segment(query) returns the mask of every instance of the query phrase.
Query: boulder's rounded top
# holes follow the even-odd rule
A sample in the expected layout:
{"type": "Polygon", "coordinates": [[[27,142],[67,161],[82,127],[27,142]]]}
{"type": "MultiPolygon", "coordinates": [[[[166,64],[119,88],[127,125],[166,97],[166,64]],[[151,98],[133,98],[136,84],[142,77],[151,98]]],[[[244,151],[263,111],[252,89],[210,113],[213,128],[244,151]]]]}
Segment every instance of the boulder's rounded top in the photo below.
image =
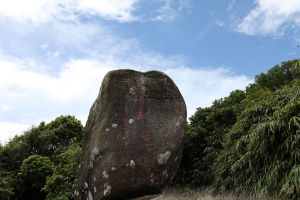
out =
{"type": "Polygon", "coordinates": [[[154,70],[152,70],[144,72],[139,71],[130,69],[119,69],[115,70],[112,70],[107,73],[116,74],[122,74],[131,73],[146,74],[159,74],[166,75],[165,73],[160,71],[154,70]]]}
{"type": "Polygon", "coordinates": [[[103,80],[102,86],[103,85],[126,84],[131,82],[132,83],[140,86],[147,89],[147,95],[154,99],[160,100],[175,99],[183,99],[182,95],[176,85],[170,77],[163,72],[154,70],[143,72],[138,71],[130,69],[120,69],[118,70],[113,70],[107,73],[103,80]]]}
{"type": "Polygon", "coordinates": [[[129,76],[142,76],[140,75],[147,77],[157,79],[165,77],[166,77],[170,78],[163,72],[155,70],[152,70],[144,72],[134,70],[130,69],[116,69],[118,70],[113,70],[108,72],[105,77],[121,77],[123,78],[129,76]]]}

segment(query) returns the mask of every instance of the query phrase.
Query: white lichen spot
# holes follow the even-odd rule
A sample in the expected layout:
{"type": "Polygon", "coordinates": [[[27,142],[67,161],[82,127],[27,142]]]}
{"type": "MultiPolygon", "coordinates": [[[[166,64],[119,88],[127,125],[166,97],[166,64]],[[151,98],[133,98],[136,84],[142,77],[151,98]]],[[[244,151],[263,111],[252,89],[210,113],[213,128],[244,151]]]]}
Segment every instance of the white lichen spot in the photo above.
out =
{"type": "Polygon", "coordinates": [[[134,92],[134,88],[132,87],[130,87],[130,89],[129,93],[132,94],[134,92]]]}
{"type": "Polygon", "coordinates": [[[112,167],[111,170],[114,171],[118,169],[116,167],[112,167]]]}
{"type": "Polygon", "coordinates": [[[81,164],[79,164],[78,168],[80,169],[81,168],[81,164]]]}
{"type": "Polygon", "coordinates": [[[176,122],[176,123],[177,128],[180,124],[179,122],[176,122]]]}
{"type": "Polygon", "coordinates": [[[111,194],[111,190],[112,190],[111,186],[106,183],[104,185],[104,196],[107,196],[111,194]]]}
{"type": "Polygon", "coordinates": [[[151,184],[154,184],[154,180],[152,179],[150,179],[151,184]]]}
{"type": "Polygon", "coordinates": [[[168,172],[166,168],[163,172],[163,177],[164,175],[166,179],[168,176],[168,172]]]}
{"type": "Polygon", "coordinates": [[[74,193],[74,195],[77,195],[77,190],[75,190],[74,193]]]}
{"type": "Polygon", "coordinates": [[[112,124],[112,128],[117,128],[118,124],[114,123],[112,124]]]}
{"type": "Polygon", "coordinates": [[[93,168],[93,163],[95,159],[99,153],[99,150],[96,146],[92,151],[90,161],[89,167],[92,168],[93,168]]]}
{"type": "Polygon", "coordinates": [[[96,180],[96,177],[94,175],[93,179],[95,183],[96,180]]]}
{"type": "Polygon", "coordinates": [[[130,160],[130,167],[134,168],[135,167],[135,163],[134,160],[130,160]]]}
{"type": "Polygon", "coordinates": [[[106,128],[105,131],[108,132],[111,130],[108,128],[106,128]]]}
{"type": "Polygon", "coordinates": [[[94,188],[94,193],[98,192],[97,191],[96,187],[94,185],[93,190],[94,188]]]}
{"type": "Polygon", "coordinates": [[[143,78],[141,82],[142,85],[141,90],[144,91],[146,90],[146,88],[143,84],[145,83],[145,78],[143,78]]]}
{"type": "Polygon", "coordinates": [[[95,156],[99,154],[99,149],[96,147],[95,147],[92,152],[92,157],[95,158],[95,156]]]}
{"type": "Polygon", "coordinates": [[[174,160],[176,163],[178,159],[177,155],[174,160]]]}
{"type": "Polygon", "coordinates": [[[88,183],[86,182],[85,181],[84,186],[85,189],[88,188],[88,183]]]}
{"type": "Polygon", "coordinates": [[[109,176],[106,171],[103,171],[103,178],[107,179],[108,177],[109,179],[109,176]]]}
{"type": "Polygon", "coordinates": [[[128,123],[129,121],[129,124],[132,124],[134,121],[134,119],[129,119],[128,123]]]}
{"type": "Polygon", "coordinates": [[[88,198],[89,200],[93,200],[92,194],[90,190],[88,193],[88,198]]]}
{"type": "Polygon", "coordinates": [[[163,154],[159,154],[158,159],[158,164],[162,165],[160,164],[166,164],[166,163],[170,157],[171,156],[171,152],[169,151],[167,151],[163,154]]]}
{"type": "Polygon", "coordinates": [[[154,173],[151,173],[150,177],[153,178],[154,177],[154,173]]]}
{"type": "Polygon", "coordinates": [[[76,194],[78,198],[79,195],[79,191],[78,190],[76,194]]]}

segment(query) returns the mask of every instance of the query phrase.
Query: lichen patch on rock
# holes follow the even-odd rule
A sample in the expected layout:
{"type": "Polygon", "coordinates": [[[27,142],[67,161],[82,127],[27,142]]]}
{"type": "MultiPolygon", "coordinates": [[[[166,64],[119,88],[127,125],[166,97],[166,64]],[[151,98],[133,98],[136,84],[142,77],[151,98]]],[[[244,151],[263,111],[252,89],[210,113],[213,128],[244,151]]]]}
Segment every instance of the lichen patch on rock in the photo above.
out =
{"type": "Polygon", "coordinates": [[[161,164],[166,164],[171,155],[171,152],[169,151],[164,152],[166,153],[160,154],[159,155],[157,160],[158,164],[163,165],[161,164]]]}
{"type": "Polygon", "coordinates": [[[107,179],[108,177],[109,179],[109,176],[106,171],[103,171],[103,178],[107,179]]]}
{"type": "Polygon", "coordinates": [[[112,187],[106,183],[104,185],[104,193],[103,191],[104,196],[107,196],[111,194],[112,187]]]}
{"type": "Polygon", "coordinates": [[[130,160],[130,167],[134,168],[135,167],[135,163],[134,160],[130,160]]]}

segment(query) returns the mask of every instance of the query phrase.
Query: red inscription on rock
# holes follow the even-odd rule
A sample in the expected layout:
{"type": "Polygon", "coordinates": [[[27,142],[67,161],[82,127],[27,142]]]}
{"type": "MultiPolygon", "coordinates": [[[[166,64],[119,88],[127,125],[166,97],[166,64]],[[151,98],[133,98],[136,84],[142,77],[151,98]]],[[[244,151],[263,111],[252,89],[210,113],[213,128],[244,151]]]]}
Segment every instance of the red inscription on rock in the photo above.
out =
{"type": "MultiPolygon", "coordinates": [[[[122,133],[123,131],[121,130],[121,134],[120,136],[124,139],[126,138],[127,140],[130,136],[129,127],[129,114],[128,107],[126,104],[125,108],[124,125],[124,134],[122,133]]],[[[140,121],[141,122],[140,120],[143,120],[149,116],[150,110],[151,109],[147,109],[144,113],[143,105],[141,105],[139,104],[138,109],[136,113],[136,119],[140,121]]],[[[143,139],[146,140],[149,136],[149,132],[150,132],[148,128],[142,127],[139,131],[137,135],[138,137],[143,139]]],[[[137,104],[138,103],[144,104],[144,101],[148,99],[146,95],[145,96],[145,91],[141,91],[141,92],[137,94],[135,99],[137,104]]],[[[131,123],[134,121],[130,122],[131,123]]],[[[134,120],[133,118],[132,120],[134,120]]]]}
{"type": "Polygon", "coordinates": [[[144,113],[142,108],[139,108],[137,114],[138,120],[141,120],[146,118],[150,111],[149,109],[144,113]]]}
{"type": "Polygon", "coordinates": [[[147,128],[143,128],[139,130],[138,137],[145,139],[147,139],[149,136],[149,129],[147,128]]]}

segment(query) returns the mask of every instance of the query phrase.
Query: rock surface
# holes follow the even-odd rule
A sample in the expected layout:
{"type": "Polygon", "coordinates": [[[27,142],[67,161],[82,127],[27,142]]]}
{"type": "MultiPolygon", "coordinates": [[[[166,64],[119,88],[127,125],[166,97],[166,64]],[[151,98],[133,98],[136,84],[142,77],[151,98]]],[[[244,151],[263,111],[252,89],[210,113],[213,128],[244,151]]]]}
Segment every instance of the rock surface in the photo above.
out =
{"type": "Polygon", "coordinates": [[[98,96],[92,107],[87,121],[79,170],[77,187],[74,193],[75,199],[86,200],[112,200],[136,198],[148,195],[160,193],[172,180],[180,163],[183,147],[184,132],[186,121],[186,106],[183,98],[175,84],[168,76],[161,72],[155,71],[151,71],[144,73],[131,70],[116,70],[110,72],[104,77],[100,91],[98,96]]]}

